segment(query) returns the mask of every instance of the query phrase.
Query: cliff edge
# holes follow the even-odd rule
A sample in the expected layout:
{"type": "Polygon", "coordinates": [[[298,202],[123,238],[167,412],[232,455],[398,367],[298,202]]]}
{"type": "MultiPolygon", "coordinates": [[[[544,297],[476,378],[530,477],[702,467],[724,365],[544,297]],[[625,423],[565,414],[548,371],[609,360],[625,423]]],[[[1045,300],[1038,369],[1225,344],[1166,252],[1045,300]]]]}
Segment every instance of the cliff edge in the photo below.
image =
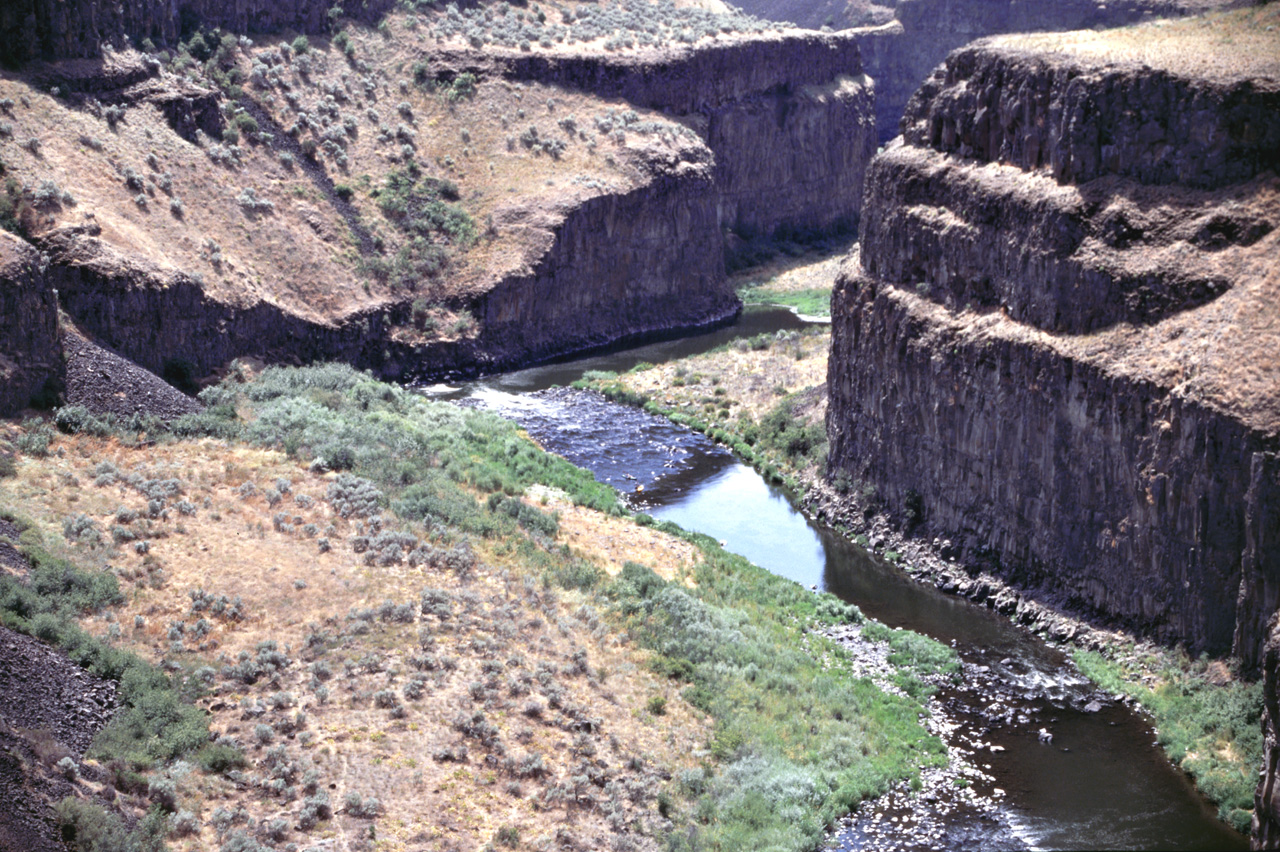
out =
{"type": "Polygon", "coordinates": [[[952,54],[907,106],[903,137],[871,163],[862,222],[860,266],[844,270],[833,296],[833,344],[829,370],[831,471],[868,485],[889,513],[917,536],[949,538],[963,565],[992,570],[1039,598],[1198,652],[1238,655],[1248,669],[1260,664],[1267,620],[1280,601],[1280,565],[1270,547],[1280,523],[1275,484],[1280,457],[1280,272],[1273,261],[1280,246],[1280,184],[1275,157],[1280,131],[1280,77],[1274,9],[1264,8],[1118,31],[989,39],[952,54]]]}
{"type": "MultiPolygon", "coordinates": [[[[280,41],[209,28],[221,19],[209,12],[193,30],[151,32],[146,3],[126,3],[121,42],[157,39],[143,52],[105,47],[94,57],[37,63],[0,75],[0,160],[9,172],[8,204],[27,211],[23,235],[48,258],[47,275],[69,317],[89,337],[158,374],[210,375],[237,356],[277,361],[343,360],[395,380],[431,379],[505,369],[648,335],[679,333],[732,319],[740,305],[725,277],[725,246],[760,236],[797,236],[853,228],[860,213],[864,170],[875,149],[873,91],[853,36],[778,29],[762,22],[636,0],[542,19],[500,4],[387,14],[376,29],[362,23],[370,12],[329,17],[329,34],[280,41]]],[[[268,21],[247,4],[228,26],[310,29],[302,9],[286,4],[268,21]]],[[[86,52],[56,48],[58,58],[86,52]]]]}

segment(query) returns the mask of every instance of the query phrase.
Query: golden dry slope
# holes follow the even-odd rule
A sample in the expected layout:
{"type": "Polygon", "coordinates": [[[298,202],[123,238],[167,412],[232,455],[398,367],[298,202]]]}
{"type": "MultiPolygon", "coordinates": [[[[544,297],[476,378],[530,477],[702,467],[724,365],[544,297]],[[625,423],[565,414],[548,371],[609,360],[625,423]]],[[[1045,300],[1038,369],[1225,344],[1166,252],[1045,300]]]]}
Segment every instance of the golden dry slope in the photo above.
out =
{"type": "MultiPolygon", "coordinates": [[[[83,512],[103,530],[103,544],[72,546],[73,559],[102,565],[119,577],[128,602],[87,626],[154,660],[204,670],[213,730],[241,744],[250,764],[225,776],[175,770],[181,808],[194,812],[202,828],[173,846],[190,850],[211,848],[250,819],[302,846],[326,840],[339,849],[390,849],[476,849],[499,837],[534,846],[545,840],[584,849],[607,848],[619,834],[638,849],[653,848],[652,834],[664,824],[653,799],[670,772],[694,765],[709,734],[708,722],[643,667],[647,656],[601,625],[600,615],[577,594],[547,587],[525,566],[513,543],[480,544],[472,570],[403,562],[378,566],[353,549],[352,538],[377,522],[339,516],[325,497],[331,476],[309,472],[279,454],[209,440],[131,449],[111,440],[59,437],[47,459],[21,461],[16,477],[0,480],[0,504],[22,507],[50,542],[61,540],[63,519],[83,512]],[[151,518],[136,482],[177,480],[167,517],[151,518]],[[305,829],[307,800],[326,791],[334,814],[305,829]],[[232,673],[243,659],[263,663],[254,683],[232,673]],[[441,590],[432,614],[422,614],[423,588],[441,590]],[[378,800],[374,819],[360,816],[369,796],[378,800]]],[[[666,576],[685,576],[695,554],[688,545],[651,529],[564,505],[560,542],[598,541],[579,553],[606,566],[620,558],[646,562],[666,576]],[[608,544],[625,535],[625,551],[608,544]]],[[[394,517],[382,513],[384,530],[399,526],[394,517]]]]}
{"type": "Polygon", "coordinates": [[[1280,9],[1273,5],[1259,6],[1172,20],[1159,20],[1134,26],[1096,31],[1010,35],[991,38],[993,44],[1071,56],[1090,63],[1139,63],[1181,75],[1219,80],[1268,78],[1280,82],[1280,9]]]}

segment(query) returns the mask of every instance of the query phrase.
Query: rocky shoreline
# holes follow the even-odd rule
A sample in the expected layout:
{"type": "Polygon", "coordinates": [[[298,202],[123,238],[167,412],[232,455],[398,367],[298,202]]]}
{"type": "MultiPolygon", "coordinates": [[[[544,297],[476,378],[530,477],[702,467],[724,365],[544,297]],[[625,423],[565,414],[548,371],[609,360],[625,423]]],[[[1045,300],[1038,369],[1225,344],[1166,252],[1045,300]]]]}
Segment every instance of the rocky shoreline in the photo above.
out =
{"type": "Polygon", "coordinates": [[[893,526],[888,517],[857,495],[841,494],[826,480],[805,480],[801,511],[814,520],[843,534],[851,540],[883,558],[895,552],[904,571],[915,580],[996,611],[1047,641],[1094,651],[1105,651],[1139,641],[1120,630],[1096,626],[1086,613],[1074,613],[1064,604],[1054,600],[1032,599],[1033,590],[1022,589],[985,571],[971,572],[950,554],[951,544],[943,538],[928,542],[912,538],[893,526]]]}

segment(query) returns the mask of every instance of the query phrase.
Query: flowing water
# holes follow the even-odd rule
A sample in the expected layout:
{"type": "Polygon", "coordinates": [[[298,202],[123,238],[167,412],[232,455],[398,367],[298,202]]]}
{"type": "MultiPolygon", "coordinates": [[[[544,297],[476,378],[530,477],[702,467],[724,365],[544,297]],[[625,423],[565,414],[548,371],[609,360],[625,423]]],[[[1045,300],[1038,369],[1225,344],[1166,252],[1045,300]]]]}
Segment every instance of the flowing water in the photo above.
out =
{"type": "Polygon", "coordinates": [[[759,565],[809,587],[830,591],[888,625],[915,630],[956,647],[964,663],[964,683],[935,697],[936,732],[949,743],[962,773],[937,773],[917,796],[902,788],[846,818],[832,842],[839,848],[1021,849],[1244,849],[1246,839],[1217,820],[1214,811],[1162,754],[1149,724],[1126,706],[1094,691],[1058,651],[991,611],[917,583],[902,571],[806,518],[791,505],[786,496],[709,439],[640,410],[612,404],[595,395],[561,388],[590,370],[624,371],[643,361],[657,363],[706,350],[734,338],[799,326],[800,321],[787,311],[749,309],[735,327],[695,337],[487,378],[462,387],[429,389],[435,396],[463,400],[514,419],[543,445],[624,491],[635,508],[713,537],[759,565]]]}

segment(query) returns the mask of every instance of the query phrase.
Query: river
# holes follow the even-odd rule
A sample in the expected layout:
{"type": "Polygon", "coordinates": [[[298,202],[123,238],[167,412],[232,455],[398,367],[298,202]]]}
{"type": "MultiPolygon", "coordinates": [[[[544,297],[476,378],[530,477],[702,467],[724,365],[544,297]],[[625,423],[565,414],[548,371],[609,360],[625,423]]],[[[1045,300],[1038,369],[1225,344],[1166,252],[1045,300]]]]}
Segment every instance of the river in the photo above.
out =
{"type": "Polygon", "coordinates": [[[787,310],[749,308],[735,326],[706,334],[486,378],[460,387],[428,389],[434,397],[467,401],[515,420],[543,445],[627,493],[634,508],[711,536],[759,565],[808,587],[830,591],[888,625],[914,630],[955,647],[964,662],[964,683],[934,698],[934,730],[949,744],[961,772],[938,773],[919,795],[902,788],[859,809],[841,824],[831,842],[839,849],[1245,849],[1246,839],[1215,818],[1215,811],[1160,751],[1149,722],[1126,706],[1095,691],[1058,650],[987,609],[913,581],[907,573],[804,517],[783,494],[708,438],[639,410],[610,403],[596,395],[561,389],[589,370],[624,371],[641,362],[659,363],[708,350],[737,337],[800,327],[804,323],[787,310]]]}

